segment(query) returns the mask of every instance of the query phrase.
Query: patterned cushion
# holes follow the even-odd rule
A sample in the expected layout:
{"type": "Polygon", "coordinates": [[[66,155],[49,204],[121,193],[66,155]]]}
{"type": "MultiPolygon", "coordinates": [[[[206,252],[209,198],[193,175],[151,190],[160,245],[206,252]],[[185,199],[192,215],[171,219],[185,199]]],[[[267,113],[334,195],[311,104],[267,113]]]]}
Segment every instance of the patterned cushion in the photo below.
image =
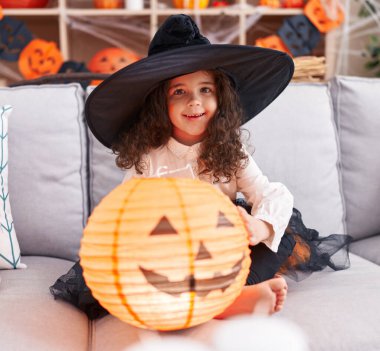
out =
{"type": "Polygon", "coordinates": [[[10,206],[8,186],[8,119],[13,108],[9,105],[0,106],[0,117],[1,121],[0,138],[0,204],[1,208],[0,213],[0,269],[4,269],[25,268],[25,265],[21,263],[21,259],[20,250],[16,235],[10,206]]]}
{"type": "Polygon", "coordinates": [[[12,118],[9,122],[9,188],[11,195],[12,212],[22,255],[38,255],[77,260],[81,235],[88,216],[87,169],[87,138],[83,113],[83,91],[79,84],[56,85],[34,85],[11,88],[0,88],[0,104],[10,104],[13,108],[12,118]]]}

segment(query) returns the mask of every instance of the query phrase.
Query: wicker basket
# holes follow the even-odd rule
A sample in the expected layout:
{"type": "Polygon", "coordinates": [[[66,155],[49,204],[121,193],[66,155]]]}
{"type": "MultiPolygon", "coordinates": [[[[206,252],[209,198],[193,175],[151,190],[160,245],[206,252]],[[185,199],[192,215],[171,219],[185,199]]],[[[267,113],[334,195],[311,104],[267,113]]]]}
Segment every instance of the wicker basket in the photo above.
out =
{"type": "Polygon", "coordinates": [[[307,56],[298,57],[294,58],[295,70],[292,80],[294,82],[319,82],[324,80],[326,70],[326,66],[325,57],[307,56]]]}

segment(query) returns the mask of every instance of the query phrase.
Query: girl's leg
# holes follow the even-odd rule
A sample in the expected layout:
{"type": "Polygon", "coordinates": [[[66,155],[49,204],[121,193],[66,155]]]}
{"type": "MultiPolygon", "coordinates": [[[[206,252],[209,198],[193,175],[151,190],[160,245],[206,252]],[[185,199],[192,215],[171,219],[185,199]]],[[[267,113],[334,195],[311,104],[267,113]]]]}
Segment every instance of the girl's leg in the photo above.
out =
{"type": "Polygon", "coordinates": [[[277,253],[270,250],[265,244],[261,243],[255,246],[250,246],[251,254],[251,261],[250,272],[247,278],[246,284],[251,285],[259,283],[265,281],[274,277],[279,270],[281,266],[287,259],[291,254],[295,245],[295,241],[293,237],[285,233],[280,243],[279,248],[277,253]]]}
{"type": "Polygon", "coordinates": [[[284,278],[278,277],[250,286],[245,286],[242,291],[242,292],[232,304],[221,314],[215,317],[217,319],[222,319],[241,314],[256,314],[269,315],[282,309],[287,293],[287,284],[284,278]]]}

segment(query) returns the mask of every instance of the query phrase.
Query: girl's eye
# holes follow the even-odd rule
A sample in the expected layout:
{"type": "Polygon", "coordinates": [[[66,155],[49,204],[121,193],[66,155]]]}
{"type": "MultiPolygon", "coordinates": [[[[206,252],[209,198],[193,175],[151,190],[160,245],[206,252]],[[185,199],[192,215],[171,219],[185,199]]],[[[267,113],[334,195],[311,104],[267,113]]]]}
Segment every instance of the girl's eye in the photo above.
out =
{"type": "Polygon", "coordinates": [[[212,90],[208,87],[203,87],[202,89],[201,87],[201,92],[204,93],[210,93],[212,90]]]}
{"type": "Polygon", "coordinates": [[[173,95],[181,95],[185,93],[183,89],[177,89],[173,91],[173,95]]]}

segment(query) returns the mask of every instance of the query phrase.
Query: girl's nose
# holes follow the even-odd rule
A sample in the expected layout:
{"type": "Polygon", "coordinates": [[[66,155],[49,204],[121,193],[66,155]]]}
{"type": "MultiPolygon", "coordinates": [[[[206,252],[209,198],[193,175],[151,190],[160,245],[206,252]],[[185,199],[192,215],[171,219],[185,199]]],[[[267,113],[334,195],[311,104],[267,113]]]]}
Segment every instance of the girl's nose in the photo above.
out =
{"type": "Polygon", "coordinates": [[[192,94],[189,99],[188,105],[191,106],[199,106],[201,104],[200,100],[196,94],[192,94]]]}

